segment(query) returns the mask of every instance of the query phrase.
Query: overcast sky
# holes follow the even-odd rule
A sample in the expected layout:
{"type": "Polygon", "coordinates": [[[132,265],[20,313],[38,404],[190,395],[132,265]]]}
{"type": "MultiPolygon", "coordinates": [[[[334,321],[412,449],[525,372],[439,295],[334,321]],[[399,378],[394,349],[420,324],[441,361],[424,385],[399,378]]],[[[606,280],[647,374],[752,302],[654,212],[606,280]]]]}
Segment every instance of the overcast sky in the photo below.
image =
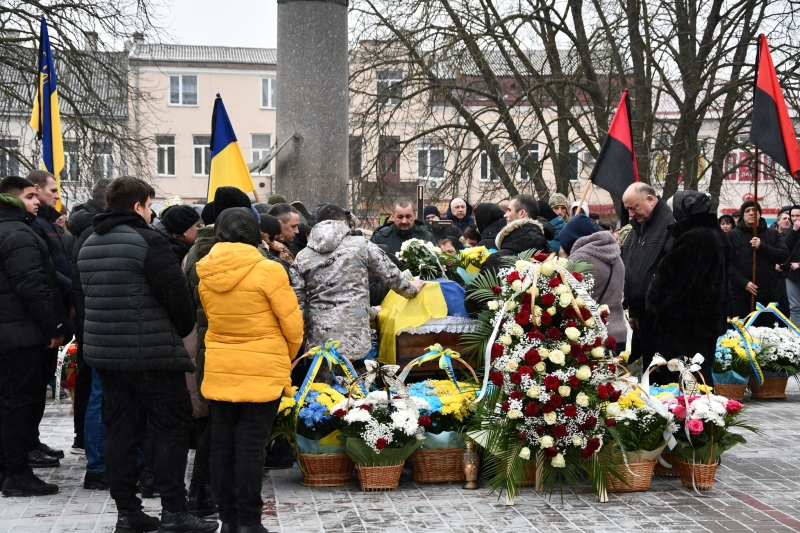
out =
{"type": "Polygon", "coordinates": [[[277,47],[277,0],[168,0],[169,7],[166,11],[163,22],[167,27],[178,44],[253,47],[277,47]]]}

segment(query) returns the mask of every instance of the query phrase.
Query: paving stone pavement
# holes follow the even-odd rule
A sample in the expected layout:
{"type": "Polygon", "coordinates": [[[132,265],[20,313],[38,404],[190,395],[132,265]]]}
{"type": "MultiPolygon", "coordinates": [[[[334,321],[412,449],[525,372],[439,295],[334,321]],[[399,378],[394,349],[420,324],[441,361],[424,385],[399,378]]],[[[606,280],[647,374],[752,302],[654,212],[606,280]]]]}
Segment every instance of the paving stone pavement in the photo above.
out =
{"type": "MultiPolygon", "coordinates": [[[[678,479],[654,478],[650,493],[611,494],[609,502],[600,504],[589,492],[544,498],[532,489],[524,489],[512,507],[484,489],[469,492],[454,484],[416,484],[405,471],[396,493],[362,493],[356,485],[340,488],[310,488],[301,486],[299,469],[265,472],[262,494],[264,499],[263,523],[270,531],[287,533],[302,532],[470,532],[474,533],[529,532],[707,532],[800,532],[800,485],[798,444],[800,437],[800,391],[795,383],[790,381],[787,401],[746,401],[748,420],[760,428],[761,435],[747,435],[748,443],[725,453],[713,490],[700,496],[682,487],[678,479]]],[[[0,498],[0,533],[113,532],[117,510],[107,492],[82,489],[85,458],[68,453],[59,468],[36,470],[46,481],[59,484],[61,492],[51,497],[27,498],[0,498]]],[[[42,440],[55,448],[68,450],[72,442],[72,421],[67,403],[62,413],[53,405],[49,405],[41,425],[42,440]]],[[[145,512],[160,513],[159,499],[144,500],[145,512]]]]}

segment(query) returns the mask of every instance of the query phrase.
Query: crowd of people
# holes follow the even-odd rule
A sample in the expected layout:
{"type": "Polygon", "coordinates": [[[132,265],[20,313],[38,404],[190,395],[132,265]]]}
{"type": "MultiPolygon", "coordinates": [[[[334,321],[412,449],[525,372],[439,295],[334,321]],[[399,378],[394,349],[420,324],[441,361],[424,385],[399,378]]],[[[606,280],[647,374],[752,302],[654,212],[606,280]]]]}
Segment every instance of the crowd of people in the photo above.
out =
{"type": "MultiPolygon", "coordinates": [[[[504,258],[535,249],[591,265],[594,300],[609,307],[608,333],[620,341],[631,334],[632,358],[646,368],[656,352],[668,358],[704,354],[703,373],[708,383],[716,338],[727,330],[727,318],[749,313],[752,295],[762,302],[778,301],[800,320],[800,205],[783,209],[773,229],[757,216],[760,205],[745,201],[739,218],[711,214],[711,198],[705,193],[684,190],[664,202],[647,183],[632,184],[621,199],[632,221],[620,229],[558,193],[544,200],[523,193],[503,202],[472,205],[463,198],[453,198],[444,215],[432,204],[421,215],[410,199],[397,199],[386,222],[373,231],[359,228],[359,222],[342,207],[327,203],[312,210],[276,194],[259,204],[234,187],[218,187],[211,203],[189,206],[178,200],[166,202],[156,218],[151,206],[156,193],[147,182],[131,177],[97,180],[89,199],[66,215],[56,209],[60,198],[54,176],[38,169],[23,177],[6,177],[0,184],[0,329],[5,335],[0,378],[0,484],[4,496],[49,495],[60,489],[36,476],[33,469],[58,467],[65,453],[40,441],[39,424],[44,414],[46,389],[56,373],[58,349],[74,337],[78,350],[74,406],[75,440],[70,452],[87,456],[84,489],[109,490],[118,510],[117,532],[212,532],[219,526],[206,518],[218,513],[224,533],[260,533],[262,467],[290,467],[293,459],[289,446],[277,440],[266,447],[281,397],[292,393],[292,362],[303,350],[337,338],[340,352],[359,366],[372,348],[372,322],[389,290],[413,299],[426,283],[407,277],[395,255],[409,238],[427,240],[450,254],[474,245],[494,250],[480,271],[497,271],[504,258]],[[161,496],[161,518],[145,515],[140,498],[161,496]],[[188,491],[184,481],[189,448],[196,450],[188,491]],[[755,249],[757,279],[750,279],[755,249]]],[[[467,298],[467,310],[480,313],[483,304],[467,298]]],[[[673,379],[665,372],[652,381],[673,379]]]]}

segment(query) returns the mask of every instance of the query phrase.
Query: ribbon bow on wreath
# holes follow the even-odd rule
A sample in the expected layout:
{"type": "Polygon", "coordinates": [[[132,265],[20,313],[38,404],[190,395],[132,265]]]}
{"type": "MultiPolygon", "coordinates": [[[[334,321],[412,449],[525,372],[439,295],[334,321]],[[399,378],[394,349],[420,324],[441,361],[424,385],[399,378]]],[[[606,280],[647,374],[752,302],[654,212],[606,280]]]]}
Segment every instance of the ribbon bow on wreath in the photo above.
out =
{"type": "Polygon", "coordinates": [[[399,365],[395,365],[381,364],[375,361],[368,360],[364,361],[367,370],[360,378],[363,382],[366,389],[369,389],[379,376],[383,382],[388,399],[392,399],[391,389],[395,390],[397,395],[401,398],[409,409],[418,415],[418,410],[415,403],[411,399],[404,386],[401,380],[397,378],[397,373],[400,369],[399,365]]]}
{"type": "Polygon", "coordinates": [[[448,348],[443,348],[441,344],[437,343],[428,347],[428,352],[418,358],[400,374],[399,379],[404,382],[411,370],[411,366],[419,366],[429,361],[439,359],[439,368],[445,371],[449,379],[454,382],[457,388],[461,393],[452,363],[452,359],[460,359],[460,354],[448,348]]]}

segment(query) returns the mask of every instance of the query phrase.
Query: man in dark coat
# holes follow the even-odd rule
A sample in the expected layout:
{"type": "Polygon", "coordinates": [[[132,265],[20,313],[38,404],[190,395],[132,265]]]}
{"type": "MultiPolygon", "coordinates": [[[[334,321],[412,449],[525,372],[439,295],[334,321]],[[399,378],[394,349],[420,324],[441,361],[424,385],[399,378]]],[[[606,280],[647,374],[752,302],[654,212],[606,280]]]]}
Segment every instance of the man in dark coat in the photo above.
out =
{"type": "MultiPolygon", "coordinates": [[[[731,245],[725,234],[719,229],[715,215],[710,213],[711,199],[708,194],[695,191],[679,191],[673,198],[673,211],[676,221],[667,228],[674,242],[659,264],[646,296],[647,315],[653,321],[656,344],[661,355],[667,359],[693,356],[698,353],[705,357],[700,369],[707,384],[712,385],[712,369],[717,338],[727,331],[728,288],[728,274],[732,257],[731,245]]],[[[664,384],[678,381],[678,377],[663,367],[651,377],[651,381],[664,384]]]]}
{"type": "Polygon", "coordinates": [[[85,296],[84,355],[88,364],[97,370],[103,390],[103,420],[107,427],[106,459],[112,497],[118,508],[117,529],[134,531],[159,529],[170,532],[195,531],[203,533],[215,531],[218,524],[195,519],[187,512],[184,479],[191,428],[191,402],[184,373],[195,369],[181,339],[193,330],[195,322],[192,298],[182,271],[166,240],[150,227],[152,202],[155,192],[149,184],[137,178],[123,177],[113,181],[107,192],[108,209],[93,220],[95,233],[87,239],[78,255],[78,263],[85,296]],[[137,491],[136,444],[147,427],[147,434],[155,443],[155,485],[161,496],[162,513],[161,522],[143,513],[137,491]]]}
{"type": "Polygon", "coordinates": [[[3,496],[28,496],[58,493],[58,486],[44,482],[34,475],[29,465],[29,454],[32,444],[38,439],[38,425],[41,419],[40,403],[44,394],[42,387],[42,370],[47,356],[62,343],[65,331],[62,303],[54,268],[46,245],[30,227],[35,218],[39,205],[33,182],[13,175],[0,182],[0,336],[3,340],[0,357],[3,367],[0,373],[0,477],[3,496]]]}
{"type": "MultiPolygon", "coordinates": [[[[733,250],[733,263],[730,273],[730,316],[743,318],[751,312],[751,295],[755,295],[756,301],[766,305],[771,302],[777,302],[779,297],[779,278],[775,266],[782,264],[789,258],[789,250],[777,230],[768,228],[764,219],[758,216],[757,237],[752,236],[757,208],[760,216],[761,208],[751,200],[743,203],[741,207],[742,216],[735,228],[727,233],[733,250]],[[757,249],[756,270],[756,282],[752,283],[753,249],[757,249]]],[[[775,318],[768,314],[761,314],[755,323],[756,326],[770,326],[775,318]]]]}
{"type": "Polygon", "coordinates": [[[790,310],[790,320],[797,325],[800,321],[800,205],[793,205],[790,210],[792,225],[790,229],[785,232],[785,242],[790,253],[788,258],[780,267],[786,282],[786,287],[790,310]]]}
{"type": "Polygon", "coordinates": [[[402,243],[413,238],[426,240],[436,245],[436,240],[433,234],[427,231],[423,222],[416,219],[416,209],[410,199],[401,198],[395,201],[393,208],[393,223],[387,223],[372,234],[371,241],[376,244],[386,244],[389,254],[396,254],[401,248],[402,243]]]}
{"type": "Polygon", "coordinates": [[[452,221],[454,227],[458,228],[463,233],[469,227],[476,227],[475,220],[472,215],[472,206],[462,198],[457,197],[452,199],[445,214],[444,219],[452,221]]]}
{"type": "Polygon", "coordinates": [[[629,186],[623,196],[623,203],[630,215],[632,229],[624,244],[622,254],[625,269],[624,304],[629,312],[629,323],[633,330],[631,353],[632,362],[642,357],[643,368],[647,368],[657,350],[655,328],[652,317],[648,316],[646,308],[646,295],[659,263],[671,245],[672,238],[666,227],[674,221],[673,214],[666,202],[658,198],[654,189],[645,183],[638,182],[629,186]]]}
{"type": "Polygon", "coordinates": [[[481,236],[481,240],[478,246],[484,246],[488,249],[492,249],[496,248],[495,238],[506,225],[505,212],[497,205],[493,203],[481,203],[476,206],[475,213],[477,228],[481,236]]]}

